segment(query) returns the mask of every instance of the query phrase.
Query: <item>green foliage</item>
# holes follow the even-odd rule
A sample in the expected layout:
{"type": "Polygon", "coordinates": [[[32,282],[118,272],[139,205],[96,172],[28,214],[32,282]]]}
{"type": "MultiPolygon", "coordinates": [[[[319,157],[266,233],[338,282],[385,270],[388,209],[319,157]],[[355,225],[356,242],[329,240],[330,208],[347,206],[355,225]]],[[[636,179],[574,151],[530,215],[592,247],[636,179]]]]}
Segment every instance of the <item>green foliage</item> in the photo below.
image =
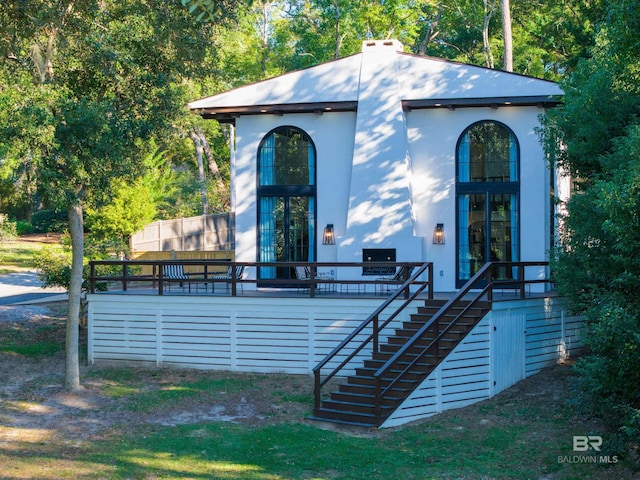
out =
{"type": "Polygon", "coordinates": [[[127,252],[130,238],[132,234],[141,229],[148,223],[152,222],[156,214],[156,206],[152,189],[141,180],[130,184],[120,180],[115,180],[111,188],[114,193],[110,202],[98,208],[87,209],[87,226],[91,231],[93,238],[102,241],[107,241],[114,245],[118,254],[127,252]]]}
{"type": "Polygon", "coordinates": [[[17,234],[17,228],[15,222],[11,222],[6,214],[0,213],[0,241],[4,241],[11,240],[15,238],[17,234]]]}
{"type": "Polygon", "coordinates": [[[43,287],[61,287],[69,290],[71,270],[71,251],[50,246],[45,246],[33,256],[33,265],[38,273],[38,277],[43,284],[43,287]]]}
{"type": "Polygon", "coordinates": [[[16,226],[17,234],[20,235],[24,235],[31,234],[35,232],[35,229],[31,223],[21,220],[20,220],[16,222],[16,226]]]}
{"type": "MultiPolygon", "coordinates": [[[[69,291],[71,277],[72,255],[69,245],[67,245],[62,248],[58,245],[46,245],[32,254],[32,267],[36,269],[38,277],[42,283],[44,287],[61,287],[69,291]]],[[[118,274],[117,267],[107,266],[99,266],[96,274],[104,276],[114,275],[118,274]]],[[[89,288],[88,280],[90,273],[87,258],[83,270],[83,277],[82,290],[86,292],[89,288]]],[[[87,251],[91,254],[91,258],[98,259],[100,251],[96,248],[88,248],[87,251]]],[[[104,282],[100,282],[94,287],[98,291],[107,291],[107,284],[104,282]]]]}
{"type": "Polygon", "coordinates": [[[635,445],[640,444],[640,438],[637,420],[640,410],[640,221],[640,56],[635,35],[625,34],[620,39],[612,37],[613,32],[627,32],[640,21],[640,2],[636,0],[622,4],[612,3],[608,6],[608,17],[598,33],[596,46],[590,59],[580,63],[577,70],[566,83],[565,106],[551,113],[545,125],[547,150],[558,159],[558,164],[574,176],[578,189],[567,204],[568,215],[562,219],[563,236],[554,253],[553,268],[559,290],[569,299],[574,310],[588,317],[590,330],[586,341],[593,354],[579,362],[578,369],[581,373],[581,391],[594,411],[609,418],[625,434],[625,440],[635,445]],[[630,45],[627,51],[620,45],[630,45]]]}
{"type": "MultiPolygon", "coordinates": [[[[197,22],[214,22],[227,19],[240,2],[235,2],[231,0],[181,0],[181,4],[188,9],[189,13],[194,14],[197,22]]],[[[250,6],[254,2],[251,0],[245,0],[243,2],[246,6],[250,6]]]]}
{"type": "Polygon", "coordinates": [[[67,219],[67,215],[66,211],[58,209],[49,209],[47,210],[42,210],[35,212],[32,216],[31,224],[34,231],[38,233],[61,232],[66,229],[67,219]]]}

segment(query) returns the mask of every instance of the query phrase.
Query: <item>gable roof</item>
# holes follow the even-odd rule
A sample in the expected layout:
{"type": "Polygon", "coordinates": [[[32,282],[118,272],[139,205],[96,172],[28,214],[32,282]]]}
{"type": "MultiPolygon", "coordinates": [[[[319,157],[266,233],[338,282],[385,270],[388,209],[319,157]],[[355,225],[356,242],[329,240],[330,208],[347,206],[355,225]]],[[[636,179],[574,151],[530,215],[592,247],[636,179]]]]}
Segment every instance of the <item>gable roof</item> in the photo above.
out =
{"type": "Polygon", "coordinates": [[[403,53],[401,44],[395,40],[363,42],[363,52],[348,57],[293,72],[191,102],[188,107],[207,118],[214,118],[223,122],[231,122],[239,115],[269,113],[273,114],[334,111],[356,111],[359,97],[360,77],[364,62],[376,61],[383,83],[398,89],[404,110],[420,108],[458,108],[479,106],[526,105],[553,106],[559,102],[558,97],[564,94],[556,83],[527,76],[434,58],[403,53]]]}

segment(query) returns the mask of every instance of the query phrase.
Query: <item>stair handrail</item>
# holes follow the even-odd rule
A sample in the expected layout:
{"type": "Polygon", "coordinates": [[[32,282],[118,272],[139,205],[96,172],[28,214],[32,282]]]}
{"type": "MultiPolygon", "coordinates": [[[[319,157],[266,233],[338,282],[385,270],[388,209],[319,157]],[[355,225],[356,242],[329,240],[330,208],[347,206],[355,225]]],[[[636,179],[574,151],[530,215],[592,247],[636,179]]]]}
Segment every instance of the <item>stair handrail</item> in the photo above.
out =
{"type": "Polygon", "coordinates": [[[520,279],[515,282],[521,285],[520,292],[524,296],[523,284],[528,283],[537,283],[546,282],[546,280],[534,280],[527,282],[524,278],[524,267],[548,265],[548,262],[502,262],[488,262],[448,301],[406,342],[397,350],[395,354],[384,363],[373,375],[375,382],[375,396],[377,419],[381,421],[381,409],[383,396],[413,368],[436,343],[444,336],[457,320],[480,301],[486,294],[489,311],[492,307],[493,299],[492,292],[495,284],[494,273],[497,268],[504,267],[518,267],[520,279]],[[423,337],[424,333],[459,302],[488,275],[487,284],[469,300],[467,306],[424,348],[416,356],[385,388],[381,390],[381,378],[409,349],[415,348],[415,343],[423,337]]]}
{"type": "Polygon", "coordinates": [[[369,343],[374,339],[374,352],[377,348],[379,332],[382,330],[422,293],[427,286],[429,287],[429,298],[432,298],[433,293],[432,262],[426,262],[413,272],[405,282],[395,291],[370,315],[337,346],[328,354],[313,368],[314,380],[314,401],[316,409],[320,407],[321,401],[321,388],[341,370],[369,343]],[[331,372],[321,380],[321,369],[350,343],[359,334],[373,322],[372,333],[367,337],[331,372]],[[404,292],[408,290],[427,269],[429,273],[427,282],[420,282],[416,291],[410,294],[398,308],[380,325],[376,325],[380,314],[404,292]]]}

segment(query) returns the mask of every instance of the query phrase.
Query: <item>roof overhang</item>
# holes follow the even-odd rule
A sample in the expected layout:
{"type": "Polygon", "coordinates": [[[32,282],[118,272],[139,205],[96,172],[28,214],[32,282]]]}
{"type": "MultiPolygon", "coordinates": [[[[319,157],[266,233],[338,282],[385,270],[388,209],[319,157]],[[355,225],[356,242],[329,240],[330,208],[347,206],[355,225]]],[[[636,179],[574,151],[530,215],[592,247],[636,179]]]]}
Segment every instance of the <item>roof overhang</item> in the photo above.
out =
{"type": "Polygon", "coordinates": [[[488,107],[493,108],[517,106],[535,106],[541,108],[547,108],[554,107],[562,103],[560,96],[550,95],[542,95],[538,96],[498,97],[470,98],[427,99],[405,100],[402,101],[403,111],[408,111],[422,109],[427,109],[446,108],[451,110],[459,108],[469,108],[488,107]]]}
{"type": "Polygon", "coordinates": [[[280,116],[286,114],[307,113],[322,114],[332,112],[353,112],[357,111],[357,101],[349,101],[345,102],[328,102],[306,103],[279,104],[269,105],[256,105],[225,107],[214,107],[208,108],[192,109],[193,113],[199,114],[206,119],[214,119],[221,123],[234,123],[236,118],[243,115],[259,115],[270,114],[280,116]]]}

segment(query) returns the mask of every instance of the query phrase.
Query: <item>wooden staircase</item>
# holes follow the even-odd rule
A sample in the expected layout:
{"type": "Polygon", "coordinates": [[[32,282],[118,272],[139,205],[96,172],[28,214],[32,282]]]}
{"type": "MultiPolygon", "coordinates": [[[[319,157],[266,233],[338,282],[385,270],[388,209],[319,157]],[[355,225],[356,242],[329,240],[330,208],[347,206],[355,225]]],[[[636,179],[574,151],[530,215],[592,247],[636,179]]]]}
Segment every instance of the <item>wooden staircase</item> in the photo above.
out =
{"type": "Polygon", "coordinates": [[[419,307],[417,313],[412,315],[409,321],[403,322],[402,327],[389,332],[384,343],[380,343],[371,356],[355,369],[355,374],[349,376],[326,398],[322,398],[317,402],[311,419],[367,427],[378,427],[447,356],[477,324],[490,309],[490,303],[482,301],[466,301],[446,302],[442,300],[427,300],[424,307],[419,307]]]}

